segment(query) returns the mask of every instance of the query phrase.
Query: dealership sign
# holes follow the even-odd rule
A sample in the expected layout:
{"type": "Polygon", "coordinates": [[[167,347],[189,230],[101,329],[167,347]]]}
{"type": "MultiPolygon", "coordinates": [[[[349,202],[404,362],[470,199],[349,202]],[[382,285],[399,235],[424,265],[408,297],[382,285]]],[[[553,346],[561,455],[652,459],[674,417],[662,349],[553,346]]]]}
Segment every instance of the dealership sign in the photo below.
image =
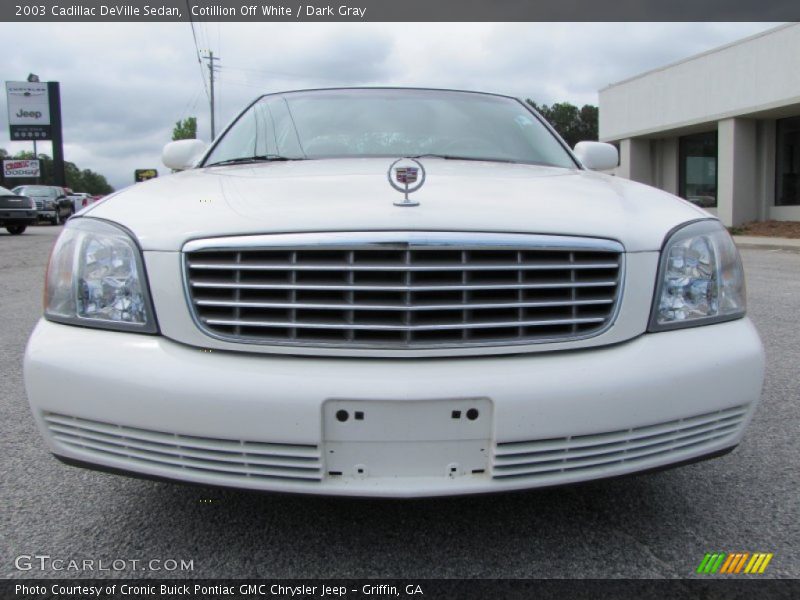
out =
{"type": "Polygon", "coordinates": [[[38,178],[40,175],[40,160],[3,160],[3,177],[8,178],[22,177],[31,178],[38,178]]]}
{"type": "Polygon", "coordinates": [[[6,82],[6,86],[10,139],[14,141],[33,140],[47,140],[52,139],[50,107],[47,83],[32,82],[6,82]]]}

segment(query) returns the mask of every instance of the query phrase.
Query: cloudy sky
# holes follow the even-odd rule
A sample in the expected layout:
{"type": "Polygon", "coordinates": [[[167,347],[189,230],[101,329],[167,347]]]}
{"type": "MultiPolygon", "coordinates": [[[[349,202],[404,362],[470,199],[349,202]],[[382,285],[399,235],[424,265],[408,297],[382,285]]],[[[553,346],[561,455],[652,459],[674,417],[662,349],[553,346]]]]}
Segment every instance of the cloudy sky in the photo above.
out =
{"type": "MultiPolygon", "coordinates": [[[[483,90],[531,98],[540,103],[564,102],[597,104],[597,90],[609,84],[772,27],[775,23],[652,23],[438,24],[326,23],[195,24],[198,47],[222,57],[217,82],[217,132],[246,104],[260,93],[292,89],[346,85],[406,85],[483,90]]],[[[3,43],[2,80],[25,80],[29,72],[37,73],[42,81],[61,81],[66,159],[104,174],[117,190],[132,183],[134,169],[156,167],[165,172],[160,162],[161,147],[170,139],[174,122],[188,116],[198,116],[200,137],[208,141],[210,128],[207,92],[207,70],[199,65],[190,23],[0,24],[3,43]]],[[[0,146],[12,152],[32,149],[32,143],[9,143],[5,95],[0,93],[0,146]]],[[[39,151],[50,154],[49,142],[40,142],[39,151]]]]}

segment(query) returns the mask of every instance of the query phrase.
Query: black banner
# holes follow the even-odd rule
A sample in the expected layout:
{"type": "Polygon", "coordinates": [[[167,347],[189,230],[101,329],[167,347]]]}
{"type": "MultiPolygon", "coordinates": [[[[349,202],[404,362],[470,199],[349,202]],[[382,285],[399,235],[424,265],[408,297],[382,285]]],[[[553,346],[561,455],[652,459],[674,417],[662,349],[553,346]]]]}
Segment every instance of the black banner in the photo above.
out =
{"type": "Polygon", "coordinates": [[[0,3],[0,20],[22,22],[84,22],[101,21],[112,22],[206,21],[241,22],[274,21],[330,21],[419,22],[598,21],[602,22],[625,21],[751,21],[772,22],[800,20],[800,3],[796,0],[481,0],[170,0],[118,0],[8,0],[0,3]]]}
{"type": "Polygon", "coordinates": [[[712,599],[728,600],[751,599],[795,599],[800,597],[800,580],[781,580],[742,576],[737,577],[672,580],[544,580],[485,579],[439,580],[415,579],[356,579],[192,580],[74,579],[4,580],[0,586],[0,596],[5,599],[114,600],[149,598],[166,598],[188,600],[224,599],[229,600],[283,600],[338,599],[365,600],[453,598],[499,598],[510,599],[559,598],[574,600],[598,600],[627,598],[712,599]]]}
{"type": "Polygon", "coordinates": [[[52,139],[52,129],[50,125],[9,125],[10,139],[13,141],[27,141],[36,140],[40,141],[52,139]]]}

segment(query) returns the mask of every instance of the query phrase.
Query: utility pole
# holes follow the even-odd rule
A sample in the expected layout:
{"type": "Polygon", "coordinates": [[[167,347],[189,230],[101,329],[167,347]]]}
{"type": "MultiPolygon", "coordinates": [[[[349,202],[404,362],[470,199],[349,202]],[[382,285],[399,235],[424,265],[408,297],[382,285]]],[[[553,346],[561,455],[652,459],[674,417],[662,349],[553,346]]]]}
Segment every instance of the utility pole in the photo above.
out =
{"type": "MultiPolygon", "coordinates": [[[[26,80],[30,83],[39,83],[40,81],[39,76],[32,73],[31,72],[26,80]]],[[[33,158],[38,159],[37,145],[37,141],[34,137],[33,142],[33,158]]]]}
{"type": "MultiPolygon", "coordinates": [[[[35,138],[33,141],[33,159],[38,160],[37,142],[35,138]]],[[[41,167],[40,165],[39,174],[35,179],[35,183],[38,184],[40,183],[41,171],[41,167]]]]}
{"type": "MultiPolygon", "coordinates": [[[[27,78],[27,82],[32,83],[39,83],[40,81],[39,76],[35,74],[30,73],[27,78]]],[[[33,158],[38,161],[38,156],[37,141],[35,137],[33,140],[33,158]]],[[[35,179],[37,185],[40,181],[41,173],[41,169],[40,168],[39,175],[35,179]]],[[[59,109],[59,120],[58,118],[60,124],[60,106],[59,109]]]]}
{"type": "Polygon", "coordinates": [[[208,55],[201,57],[209,61],[208,65],[210,77],[210,108],[211,136],[212,142],[215,137],[215,95],[214,78],[215,68],[214,61],[222,60],[218,57],[214,57],[213,51],[209,50],[208,55]]]}
{"type": "Polygon", "coordinates": [[[52,173],[53,184],[60,186],[66,186],[64,155],[63,150],[62,118],[61,111],[60,88],[59,82],[47,82],[48,87],[49,105],[52,132],[53,166],[53,175],[52,173]]]}

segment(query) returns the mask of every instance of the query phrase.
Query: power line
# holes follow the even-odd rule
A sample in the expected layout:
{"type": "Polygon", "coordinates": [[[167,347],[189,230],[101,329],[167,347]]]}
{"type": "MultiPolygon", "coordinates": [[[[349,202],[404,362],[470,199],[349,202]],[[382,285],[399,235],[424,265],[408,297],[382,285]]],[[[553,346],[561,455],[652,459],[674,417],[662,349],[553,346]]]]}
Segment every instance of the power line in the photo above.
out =
{"type": "Polygon", "coordinates": [[[229,70],[243,71],[272,76],[280,76],[295,79],[314,79],[335,82],[341,82],[340,78],[325,77],[316,75],[311,76],[307,74],[290,73],[278,71],[256,69],[245,67],[239,67],[228,65],[224,69],[229,70]]]}
{"type": "Polygon", "coordinates": [[[198,44],[194,21],[193,22],[189,0],[186,0],[186,6],[193,38],[196,55],[200,70],[201,77],[206,96],[210,99],[210,94],[206,82],[202,64],[201,56],[198,44]]]}
{"type": "Polygon", "coordinates": [[[191,114],[196,106],[198,100],[201,93],[201,89],[197,89],[189,99],[183,108],[180,114],[180,120],[182,120],[189,116],[193,116],[191,114]]]}
{"type": "Polygon", "coordinates": [[[190,112],[193,113],[197,107],[197,104],[200,98],[200,92],[198,91],[195,95],[191,105],[189,109],[190,112]]]}
{"type": "MultiPolygon", "coordinates": [[[[218,53],[222,54],[221,41],[221,26],[219,20],[216,24],[217,28],[217,44],[216,48],[218,53]]],[[[221,89],[219,95],[218,93],[217,104],[219,107],[223,103],[221,102],[222,96],[221,89]]]]}
{"type": "Polygon", "coordinates": [[[190,25],[193,37],[195,49],[196,49],[196,54],[198,57],[198,63],[199,61],[199,50],[197,40],[191,9],[189,4],[189,0],[186,0],[187,13],[188,13],[190,25]]]}
{"type": "Polygon", "coordinates": [[[203,59],[207,59],[210,78],[210,95],[209,99],[210,103],[211,129],[211,139],[215,139],[215,107],[214,80],[215,68],[214,61],[222,60],[218,57],[215,57],[212,51],[209,50],[208,55],[202,57],[203,59]]]}
{"type": "Polygon", "coordinates": [[[256,89],[260,90],[265,93],[264,87],[260,85],[256,85],[239,81],[227,79],[224,79],[225,83],[227,84],[245,87],[256,89]]]}
{"type": "Polygon", "coordinates": [[[210,49],[210,45],[208,39],[206,25],[203,21],[198,21],[198,32],[201,46],[206,52],[210,49]]]}

